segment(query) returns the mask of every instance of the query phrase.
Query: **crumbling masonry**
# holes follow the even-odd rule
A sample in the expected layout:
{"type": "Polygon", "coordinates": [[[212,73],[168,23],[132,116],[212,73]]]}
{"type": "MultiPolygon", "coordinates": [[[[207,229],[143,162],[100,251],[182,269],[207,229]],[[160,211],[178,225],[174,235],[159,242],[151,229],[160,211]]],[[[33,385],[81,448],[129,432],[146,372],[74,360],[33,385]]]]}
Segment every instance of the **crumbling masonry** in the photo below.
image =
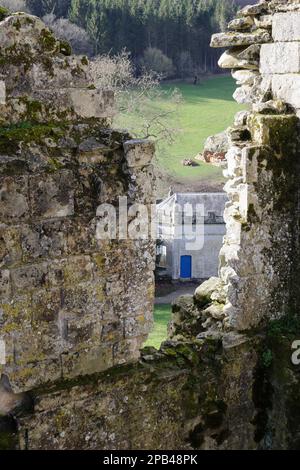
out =
{"type": "Polygon", "coordinates": [[[1,290],[0,335],[6,346],[6,364],[1,365],[0,416],[0,448],[28,449],[300,449],[300,368],[291,361],[293,341],[300,340],[299,286],[300,214],[300,127],[300,1],[271,1],[244,8],[230,24],[228,32],[214,35],[212,47],[230,48],[220,59],[220,67],[234,69],[233,75],[240,86],[234,96],[249,109],[237,115],[229,134],[231,146],[227,156],[226,185],[229,201],[225,211],[227,231],[220,257],[220,277],[211,279],[190,296],[179,298],[174,304],[168,339],[158,352],[153,348],[139,349],[150,328],[153,293],[153,242],[144,240],[102,241],[97,237],[98,207],[103,202],[117,205],[119,196],[127,196],[130,204],[141,202],[151,204],[153,197],[152,157],[153,149],[151,143],[131,141],[130,136],[109,129],[113,98],[109,91],[96,90],[87,78],[87,59],[71,57],[68,45],[56,40],[38,18],[22,14],[8,16],[0,23],[1,109],[0,147],[1,161],[1,290]]]}

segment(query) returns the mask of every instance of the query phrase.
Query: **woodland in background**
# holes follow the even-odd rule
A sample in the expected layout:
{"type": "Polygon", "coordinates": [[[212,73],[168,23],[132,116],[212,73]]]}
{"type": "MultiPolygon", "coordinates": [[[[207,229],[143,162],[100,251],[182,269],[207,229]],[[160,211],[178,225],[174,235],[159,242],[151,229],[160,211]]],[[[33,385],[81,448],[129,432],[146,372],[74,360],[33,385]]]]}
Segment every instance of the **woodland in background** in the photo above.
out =
{"type": "Polygon", "coordinates": [[[231,99],[234,88],[233,82],[228,76],[205,80],[203,75],[218,72],[217,61],[220,54],[209,47],[211,32],[225,28],[225,23],[237,8],[236,2],[228,0],[29,0],[0,0],[0,4],[13,11],[26,10],[41,17],[57,36],[70,42],[74,53],[90,55],[90,74],[97,87],[115,90],[117,113],[114,124],[120,128],[126,128],[135,137],[151,138],[156,141],[158,167],[161,174],[161,187],[162,195],[167,186],[166,177],[170,185],[182,184],[180,190],[185,191],[187,180],[189,189],[195,191],[211,189],[218,190],[223,181],[219,169],[199,163],[195,166],[185,166],[182,162],[193,159],[202,150],[204,141],[208,136],[219,132],[231,123],[238,106],[231,99]],[[161,82],[166,78],[176,78],[176,84],[167,81],[161,82]],[[190,186],[193,178],[198,186],[190,186]],[[192,85],[197,74],[197,86],[192,85]]]}
{"type": "MultiPolygon", "coordinates": [[[[169,78],[174,77],[184,78],[199,73],[213,72],[217,71],[217,60],[220,53],[209,48],[211,33],[224,29],[227,22],[233,16],[239,2],[234,0],[28,0],[27,4],[33,14],[43,17],[52,13],[51,23],[56,19],[63,17],[84,30],[88,40],[85,45],[85,52],[91,55],[116,54],[125,49],[130,52],[133,62],[139,66],[147,66],[150,57],[150,64],[153,68],[153,62],[161,61],[163,53],[166,66],[162,72],[169,78]]],[[[67,23],[60,23],[60,30],[66,31],[67,23]]],[[[82,44],[78,49],[75,38],[73,42],[76,49],[82,50],[82,44]]]]}

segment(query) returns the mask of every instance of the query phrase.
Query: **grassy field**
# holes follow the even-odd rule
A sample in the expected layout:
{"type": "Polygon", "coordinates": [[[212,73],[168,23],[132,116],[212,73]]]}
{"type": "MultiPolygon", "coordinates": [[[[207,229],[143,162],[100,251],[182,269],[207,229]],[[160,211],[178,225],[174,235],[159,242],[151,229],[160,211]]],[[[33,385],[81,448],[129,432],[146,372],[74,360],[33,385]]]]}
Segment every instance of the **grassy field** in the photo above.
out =
{"type": "Polygon", "coordinates": [[[151,332],[147,341],[144,346],[151,346],[159,349],[161,344],[167,337],[167,327],[171,317],[171,305],[167,304],[162,305],[155,305],[154,312],[154,326],[152,332],[151,332]]]}
{"type": "MultiPolygon", "coordinates": [[[[221,76],[203,80],[197,87],[191,84],[179,83],[170,85],[166,84],[161,86],[168,93],[176,86],[181,92],[183,96],[183,103],[180,107],[176,116],[170,117],[170,125],[181,129],[175,142],[171,145],[160,145],[157,154],[157,160],[160,167],[165,170],[175,178],[182,180],[207,180],[222,181],[222,173],[220,169],[201,162],[198,167],[184,167],[181,162],[185,158],[192,158],[202,151],[205,139],[211,135],[220,132],[230,125],[236,112],[244,108],[236,103],[232,97],[236,85],[230,76],[221,76]]],[[[158,109],[169,109],[167,99],[151,104],[158,109]]],[[[134,128],[134,116],[120,116],[119,124],[131,122],[134,128]]]]}

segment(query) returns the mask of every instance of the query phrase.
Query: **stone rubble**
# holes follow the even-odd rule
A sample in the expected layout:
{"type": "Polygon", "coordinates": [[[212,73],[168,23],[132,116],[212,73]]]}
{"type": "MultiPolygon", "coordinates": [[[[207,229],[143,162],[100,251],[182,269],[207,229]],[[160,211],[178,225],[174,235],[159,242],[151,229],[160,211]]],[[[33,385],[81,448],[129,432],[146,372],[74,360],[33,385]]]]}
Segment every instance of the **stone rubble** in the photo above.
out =
{"type": "Polygon", "coordinates": [[[225,160],[225,156],[229,146],[227,130],[223,132],[215,135],[208,138],[205,142],[203,152],[198,154],[194,159],[217,166],[223,166],[225,160]]]}

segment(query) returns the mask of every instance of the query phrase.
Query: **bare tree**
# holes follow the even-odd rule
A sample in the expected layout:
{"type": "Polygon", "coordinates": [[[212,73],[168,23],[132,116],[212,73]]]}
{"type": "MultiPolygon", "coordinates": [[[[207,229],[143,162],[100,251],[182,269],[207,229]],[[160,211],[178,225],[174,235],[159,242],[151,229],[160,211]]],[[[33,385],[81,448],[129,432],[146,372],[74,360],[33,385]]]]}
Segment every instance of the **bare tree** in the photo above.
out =
{"type": "Polygon", "coordinates": [[[29,8],[28,8],[25,0],[1,0],[1,6],[5,8],[6,8],[12,12],[29,12],[29,8]]]}
{"type": "Polygon", "coordinates": [[[68,42],[69,42],[72,47],[73,52],[76,54],[83,54],[90,55],[93,50],[88,33],[83,29],[71,22],[67,19],[63,18],[58,18],[52,13],[44,15],[43,20],[48,27],[54,32],[55,36],[68,42]]]}
{"type": "Polygon", "coordinates": [[[124,51],[114,56],[107,54],[96,57],[91,63],[91,75],[97,87],[113,89],[115,93],[118,111],[118,115],[116,118],[117,125],[123,125],[125,122],[128,129],[134,137],[151,138],[158,142],[162,141],[172,143],[180,130],[176,122],[177,110],[182,101],[182,94],[176,89],[170,92],[164,91],[160,84],[161,78],[157,73],[143,71],[138,75],[128,53],[124,51]]]}

